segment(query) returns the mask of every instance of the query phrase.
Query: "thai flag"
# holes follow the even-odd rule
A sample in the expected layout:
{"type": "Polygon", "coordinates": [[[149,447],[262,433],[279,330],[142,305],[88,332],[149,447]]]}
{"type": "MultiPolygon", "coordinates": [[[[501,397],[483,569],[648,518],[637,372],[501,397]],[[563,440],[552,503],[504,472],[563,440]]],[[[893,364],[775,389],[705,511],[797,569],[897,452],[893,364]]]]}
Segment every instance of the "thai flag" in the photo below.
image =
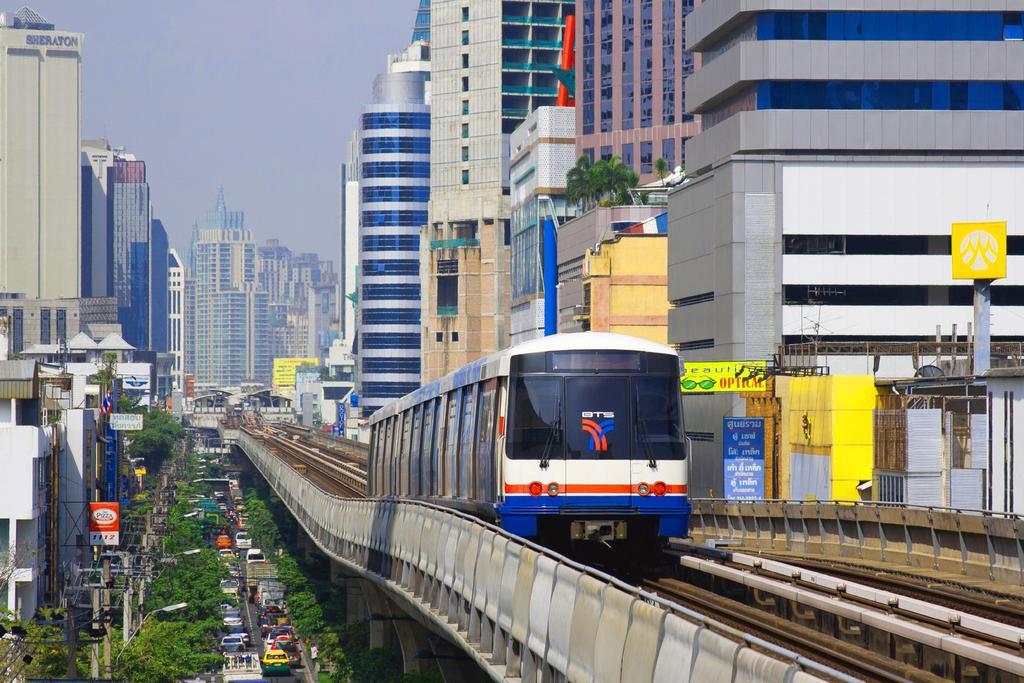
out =
{"type": "Polygon", "coordinates": [[[101,408],[101,414],[107,415],[112,413],[112,397],[111,392],[108,391],[104,396],[102,401],[101,408]]]}

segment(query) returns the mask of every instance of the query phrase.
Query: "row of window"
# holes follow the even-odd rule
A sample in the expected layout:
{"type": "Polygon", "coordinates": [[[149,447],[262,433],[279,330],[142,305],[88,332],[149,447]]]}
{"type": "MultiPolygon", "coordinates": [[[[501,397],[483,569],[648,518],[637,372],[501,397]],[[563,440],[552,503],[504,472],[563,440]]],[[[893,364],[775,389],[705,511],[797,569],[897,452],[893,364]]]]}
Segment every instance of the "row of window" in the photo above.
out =
{"type": "Polygon", "coordinates": [[[367,301],[374,300],[411,300],[416,301],[420,299],[420,285],[412,283],[388,283],[384,284],[363,284],[361,287],[362,295],[362,299],[367,301]]]}
{"type": "Polygon", "coordinates": [[[419,358],[374,358],[364,358],[362,364],[362,369],[364,373],[388,373],[419,374],[421,370],[421,362],[419,358]]]}
{"type": "Polygon", "coordinates": [[[391,153],[430,154],[430,137],[372,137],[363,139],[361,148],[364,154],[386,154],[391,153]]]}
{"type": "Polygon", "coordinates": [[[425,203],[429,201],[430,190],[429,186],[363,186],[361,190],[362,200],[367,203],[380,202],[398,202],[425,203]]]}
{"type": "Polygon", "coordinates": [[[420,349],[420,335],[417,333],[362,333],[362,344],[364,349],[420,349]]]}
{"type": "MultiPolygon", "coordinates": [[[[972,306],[974,291],[972,285],[939,286],[917,285],[784,285],[783,290],[784,305],[874,306],[972,306]]],[[[1024,286],[992,286],[992,305],[1003,306],[1017,306],[1024,300],[1024,286]]]]}
{"type": "Polygon", "coordinates": [[[392,161],[384,162],[367,162],[362,164],[361,172],[363,178],[430,178],[430,162],[392,161]]]}
{"type": "Polygon", "coordinates": [[[413,210],[373,210],[361,212],[361,225],[365,227],[418,226],[426,224],[428,220],[428,212],[413,210]]]}
{"type": "Polygon", "coordinates": [[[976,110],[1021,111],[1024,100],[1024,81],[996,81],[765,81],[757,85],[757,106],[758,110],[771,109],[897,110],[976,110]]]}
{"type": "Polygon", "coordinates": [[[403,129],[430,130],[430,112],[375,112],[373,113],[366,113],[362,115],[362,126],[364,130],[389,129],[403,129]]]}
{"type": "Polygon", "coordinates": [[[361,308],[362,321],[364,325],[407,324],[419,324],[421,319],[419,306],[414,308],[395,308],[377,309],[361,308]]]}
{"type": "Polygon", "coordinates": [[[362,249],[365,251],[419,251],[419,236],[395,235],[366,235],[361,238],[362,249]]]}
{"type": "Polygon", "coordinates": [[[364,259],[361,265],[363,276],[400,275],[419,275],[419,260],[383,259],[364,259]]]}
{"type": "Polygon", "coordinates": [[[364,396],[369,397],[394,399],[402,397],[409,393],[418,389],[418,383],[402,382],[371,382],[362,382],[362,389],[364,396]]]}
{"type": "Polygon", "coordinates": [[[996,41],[1024,39],[1021,12],[970,12],[814,11],[810,12],[766,12],[757,16],[757,39],[762,40],[855,40],[878,41],[996,41]]]}

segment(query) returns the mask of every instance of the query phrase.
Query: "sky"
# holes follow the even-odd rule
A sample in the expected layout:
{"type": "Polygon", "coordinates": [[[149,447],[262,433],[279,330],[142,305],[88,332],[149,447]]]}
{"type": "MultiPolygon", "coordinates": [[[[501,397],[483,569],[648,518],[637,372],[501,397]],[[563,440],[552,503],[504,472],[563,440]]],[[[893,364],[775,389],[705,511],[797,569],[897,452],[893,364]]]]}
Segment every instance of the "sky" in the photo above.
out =
{"type": "Polygon", "coordinates": [[[295,251],[314,251],[337,262],[339,213],[339,167],[360,109],[369,101],[373,77],[386,69],[386,54],[404,50],[411,38],[418,0],[20,0],[10,7],[29,5],[59,29],[85,33],[83,48],[82,139],[104,138],[145,160],[155,214],[168,229],[172,246],[186,247],[193,222],[214,205],[217,186],[223,183],[228,209],[244,211],[257,244],[276,237],[295,251]]]}

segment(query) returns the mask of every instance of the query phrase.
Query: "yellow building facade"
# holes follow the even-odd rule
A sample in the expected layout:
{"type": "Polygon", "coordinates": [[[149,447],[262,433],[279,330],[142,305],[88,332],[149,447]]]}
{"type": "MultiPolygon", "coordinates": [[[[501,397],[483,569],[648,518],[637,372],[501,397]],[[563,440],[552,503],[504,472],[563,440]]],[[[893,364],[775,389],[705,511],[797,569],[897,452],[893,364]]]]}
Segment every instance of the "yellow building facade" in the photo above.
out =
{"type": "Polygon", "coordinates": [[[584,304],[578,316],[588,330],[620,333],[667,344],[668,330],[667,234],[619,234],[587,251],[584,261],[582,281],[584,290],[584,304]]]}

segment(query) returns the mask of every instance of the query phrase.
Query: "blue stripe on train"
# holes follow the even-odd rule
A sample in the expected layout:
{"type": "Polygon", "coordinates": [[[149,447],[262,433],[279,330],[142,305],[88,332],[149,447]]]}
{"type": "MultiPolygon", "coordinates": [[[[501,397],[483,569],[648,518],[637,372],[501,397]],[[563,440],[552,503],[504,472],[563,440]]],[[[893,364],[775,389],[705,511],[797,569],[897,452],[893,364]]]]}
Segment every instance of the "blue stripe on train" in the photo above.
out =
{"type": "Polygon", "coordinates": [[[690,505],[686,496],[632,496],[616,495],[554,496],[506,495],[504,503],[499,503],[496,507],[501,517],[500,525],[511,533],[527,537],[537,537],[537,516],[566,515],[597,517],[604,515],[613,516],[657,516],[659,520],[659,536],[685,537],[687,533],[690,505]]]}

